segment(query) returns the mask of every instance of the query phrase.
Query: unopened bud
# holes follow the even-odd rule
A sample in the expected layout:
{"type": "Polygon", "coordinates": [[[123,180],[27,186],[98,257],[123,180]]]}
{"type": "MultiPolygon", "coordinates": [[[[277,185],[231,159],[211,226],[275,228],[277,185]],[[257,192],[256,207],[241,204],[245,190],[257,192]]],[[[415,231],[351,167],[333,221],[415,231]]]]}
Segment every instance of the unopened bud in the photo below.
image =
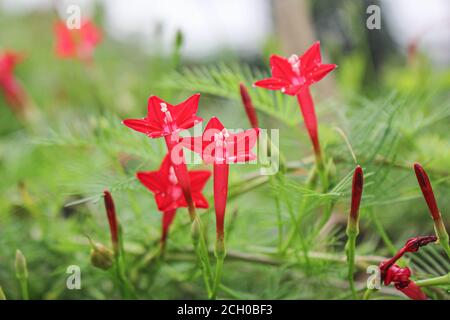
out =
{"type": "Polygon", "coordinates": [[[100,269],[107,270],[113,265],[114,261],[114,255],[112,251],[102,244],[97,242],[98,243],[91,242],[92,247],[91,251],[91,255],[90,257],[92,265],[100,269]]]}
{"type": "Polygon", "coordinates": [[[28,274],[26,258],[20,250],[17,250],[16,253],[15,265],[16,273],[16,277],[19,279],[26,279],[28,278],[28,274]]]}

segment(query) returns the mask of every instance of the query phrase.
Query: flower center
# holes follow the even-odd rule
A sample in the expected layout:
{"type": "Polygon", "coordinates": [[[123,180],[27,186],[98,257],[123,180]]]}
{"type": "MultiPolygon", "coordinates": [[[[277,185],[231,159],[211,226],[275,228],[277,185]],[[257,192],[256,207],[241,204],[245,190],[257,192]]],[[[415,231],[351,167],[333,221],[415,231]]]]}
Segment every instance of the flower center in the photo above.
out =
{"type": "Polygon", "coordinates": [[[227,152],[227,148],[228,144],[226,140],[230,135],[227,129],[223,128],[221,132],[217,133],[214,134],[214,140],[215,144],[214,155],[217,160],[223,161],[228,156],[227,152]]]}
{"type": "Polygon", "coordinates": [[[299,76],[300,74],[300,67],[301,61],[299,57],[297,55],[293,54],[288,59],[288,61],[291,65],[292,69],[295,74],[299,76]]]}
{"type": "Polygon", "coordinates": [[[165,114],[164,121],[164,122],[166,125],[164,129],[166,130],[164,131],[173,132],[177,130],[177,128],[176,123],[174,122],[171,114],[166,103],[162,102],[160,104],[160,108],[161,112],[165,114]]]}
{"type": "Polygon", "coordinates": [[[174,168],[171,166],[169,170],[169,181],[174,185],[178,184],[178,180],[175,173],[174,168]]]}

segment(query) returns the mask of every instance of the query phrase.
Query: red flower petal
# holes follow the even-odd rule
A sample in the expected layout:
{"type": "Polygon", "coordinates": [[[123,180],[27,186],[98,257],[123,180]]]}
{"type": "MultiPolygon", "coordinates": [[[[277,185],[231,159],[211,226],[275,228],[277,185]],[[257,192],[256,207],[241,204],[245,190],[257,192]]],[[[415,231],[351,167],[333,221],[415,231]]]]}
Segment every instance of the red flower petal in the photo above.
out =
{"type": "Polygon", "coordinates": [[[162,129],[165,123],[164,119],[166,117],[165,113],[161,111],[162,105],[165,105],[169,111],[173,112],[172,111],[174,107],[160,98],[156,96],[150,96],[148,100],[147,115],[147,119],[162,129]]]}
{"type": "MultiPolygon", "coordinates": [[[[142,172],[137,172],[137,177],[142,184],[148,189],[155,194],[155,200],[160,211],[164,211],[171,210],[182,207],[187,207],[187,203],[183,194],[181,185],[177,178],[176,172],[175,171],[177,166],[172,163],[169,152],[162,162],[158,171],[142,172]]],[[[195,171],[187,172],[193,196],[194,205],[199,208],[208,208],[208,203],[201,193],[201,192],[210,176],[210,171],[195,171]]],[[[183,162],[181,165],[185,165],[183,162]]]]}
{"type": "Polygon", "coordinates": [[[301,57],[301,63],[300,65],[301,71],[304,75],[305,74],[318,65],[321,64],[320,42],[318,41],[317,41],[309,48],[305,52],[301,57]]]}
{"type": "Polygon", "coordinates": [[[194,94],[183,102],[172,108],[172,114],[179,128],[188,129],[198,123],[202,121],[202,119],[196,116],[198,108],[199,98],[200,100],[200,94],[194,94]]]}
{"type": "Polygon", "coordinates": [[[223,125],[217,117],[212,117],[209,121],[205,128],[205,132],[209,130],[212,130],[221,131],[225,128],[223,125]]]}
{"type": "Polygon", "coordinates": [[[196,208],[201,208],[205,209],[209,208],[209,204],[206,198],[199,192],[195,192],[197,193],[193,193],[193,198],[195,205],[196,208]]]}
{"type": "Polygon", "coordinates": [[[189,174],[192,187],[192,192],[200,192],[204,187],[211,175],[210,171],[206,171],[199,170],[195,171],[190,171],[189,174]]]}
{"type": "Polygon", "coordinates": [[[286,88],[290,86],[290,82],[284,80],[272,78],[268,78],[266,79],[261,80],[254,82],[254,86],[260,87],[271,90],[281,90],[282,88],[286,88]]]}
{"type": "Polygon", "coordinates": [[[156,127],[151,125],[147,118],[143,118],[145,119],[127,119],[122,122],[125,125],[130,128],[134,130],[145,134],[150,137],[154,138],[156,137],[160,137],[164,135],[164,132],[160,130],[160,129],[156,127]]]}
{"type": "Polygon", "coordinates": [[[54,27],[56,38],[56,54],[60,57],[65,58],[72,57],[76,55],[76,48],[75,43],[72,38],[71,32],[70,31],[63,22],[57,22],[54,27]]]}
{"type": "Polygon", "coordinates": [[[314,83],[319,81],[326,76],[326,75],[337,67],[337,65],[333,64],[323,64],[314,69],[311,73],[308,80],[310,84],[314,83]]]}
{"type": "Polygon", "coordinates": [[[64,22],[58,21],[54,27],[56,39],[56,54],[62,58],[70,58],[72,57],[81,59],[87,61],[91,60],[93,52],[97,44],[101,41],[102,37],[101,31],[89,20],[86,20],[82,22],[80,29],[69,29],[64,22]]]}
{"type": "Polygon", "coordinates": [[[270,62],[272,73],[272,77],[290,82],[292,78],[296,76],[293,71],[292,66],[286,58],[276,55],[272,55],[270,58],[270,62]]]}
{"type": "Polygon", "coordinates": [[[410,281],[408,285],[406,287],[400,288],[396,288],[399,290],[403,293],[410,298],[414,300],[427,300],[428,298],[423,292],[421,289],[415,282],[411,281],[410,281]]]}
{"type": "Polygon", "coordinates": [[[161,176],[158,172],[152,171],[154,172],[137,172],[136,175],[137,178],[146,188],[155,193],[159,192],[163,192],[166,190],[167,184],[165,180],[161,178],[161,176]]]}

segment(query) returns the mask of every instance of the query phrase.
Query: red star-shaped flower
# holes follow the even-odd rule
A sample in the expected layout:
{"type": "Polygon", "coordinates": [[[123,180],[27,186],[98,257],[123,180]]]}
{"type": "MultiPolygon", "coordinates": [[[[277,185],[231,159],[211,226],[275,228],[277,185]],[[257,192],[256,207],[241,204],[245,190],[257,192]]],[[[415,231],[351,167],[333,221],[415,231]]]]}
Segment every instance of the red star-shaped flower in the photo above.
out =
{"type": "Polygon", "coordinates": [[[77,58],[86,61],[90,61],[92,57],[95,48],[102,39],[102,33],[89,19],[82,22],[80,29],[69,29],[65,23],[61,21],[55,24],[56,48],[56,54],[62,58],[77,58]]]}
{"type": "MultiPolygon", "coordinates": [[[[136,175],[140,182],[149,190],[154,193],[156,203],[159,210],[164,212],[176,209],[182,207],[187,207],[187,203],[183,195],[182,189],[175,174],[174,167],[170,159],[170,153],[164,159],[158,171],[142,172],[138,172],[136,175]]],[[[210,176],[210,172],[201,170],[188,171],[191,185],[192,197],[196,208],[208,208],[208,203],[206,199],[202,194],[202,190],[210,176]]]]}
{"type": "Polygon", "coordinates": [[[256,159],[256,155],[252,151],[252,149],[256,144],[259,133],[259,128],[250,129],[237,133],[230,133],[216,117],[212,117],[208,123],[201,137],[187,137],[182,139],[183,146],[202,155],[203,162],[210,164],[225,164],[251,161],[256,159]]]}
{"type": "Polygon", "coordinates": [[[270,59],[270,63],[273,77],[258,81],[253,85],[271,90],[280,90],[284,93],[297,97],[306,128],[310,137],[313,146],[317,164],[320,171],[323,171],[324,164],[322,158],[318,132],[318,125],[313,100],[309,88],[310,85],[320,80],[337,66],[334,64],[321,64],[320,43],[316,42],[300,57],[293,55],[287,59],[273,54],[270,59]]]}
{"type": "Polygon", "coordinates": [[[196,115],[200,94],[195,94],[183,102],[175,106],[168,103],[156,96],[151,96],[148,101],[148,110],[147,117],[142,119],[127,119],[123,121],[125,125],[134,130],[145,134],[151,138],[156,138],[176,134],[181,131],[192,127],[203,120],[196,115]]]}
{"type": "Polygon", "coordinates": [[[209,164],[213,164],[214,172],[214,201],[216,217],[216,233],[217,237],[216,248],[220,254],[224,254],[224,219],[226,207],[228,188],[229,163],[246,162],[256,159],[256,155],[251,150],[256,144],[259,132],[259,128],[250,129],[234,134],[229,132],[217,118],[213,116],[208,123],[201,137],[191,137],[183,138],[182,142],[183,146],[201,155],[203,161],[209,164]]]}
{"type": "Polygon", "coordinates": [[[17,80],[14,75],[14,70],[16,65],[22,61],[22,55],[13,52],[7,51],[0,55],[0,88],[4,95],[7,102],[12,106],[20,107],[24,105],[25,101],[25,93],[19,82],[17,80]]]}
{"type": "Polygon", "coordinates": [[[272,76],[273,77],[258,81],[253,85],[271,90],[281,90],[282,92],[293,96],[298,95],[303,87],[308,86],[320,80],[337,66],[334,64],[322,64],[320,50],[320,42],[316,42],[300,57],[293,55],[289,58],[285,58],[277,55],[272,55],[270,61],[272,76]]]}

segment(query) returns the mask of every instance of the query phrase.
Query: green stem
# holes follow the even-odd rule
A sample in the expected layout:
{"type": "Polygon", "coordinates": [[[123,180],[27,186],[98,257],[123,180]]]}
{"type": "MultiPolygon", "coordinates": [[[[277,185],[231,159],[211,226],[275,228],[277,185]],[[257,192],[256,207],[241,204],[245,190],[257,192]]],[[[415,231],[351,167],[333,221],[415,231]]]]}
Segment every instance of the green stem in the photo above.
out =
{"type": "Polygon", "coordinates": [[[197,257],[199,261],[204,281],[208,296],[211,294],[211,285],[212,273],[210,260],[204,232],[202,223],[200,218],[197,214],[192,224],[192,235],[193,243],[197,257]]]}
{"type": "Polygon", "coordinates": [[[446,285],[450,285],[450,273],[447,274],[442,276],[421,280],[416,281],[416,284],[421,287],[433,286],[446,285]]]}
{"type": "Polygon", "coordinates": [[[353,299],[357,299],[357,295],[355,287],[354,279],[355,261],[355,252],[356,242],[357,232],[352,232],[348,231],[347,234],[348,239],[346,244],[345,249],[348,265],[348,272],[347,276],[349,283],[350,288],[352,293],[353,299]]]}
{"type": "MultiPolygon", "coordinates": [[[[286,251],[290,246],[298,233],[299,233],[301,220],[303,216],[304,212],[307,202],[304,196],[303,196],[301,200],[301,203],[299,207],[298,214],[297,218],[293,220],[294,225],[289,234],[287,240],[284,244],[281,249],[282,254],[286,253],[286,251]]],[[[309,179],[307,187],[309,189],[314,182],[314,179],[309,179]]],[[[314,174],[310,175],[314,177],[314,174]]]]}
{"type": "Polygon", "coordinates": [[[435,232],[439,240],[439,242],[449,258],[450,258],[450,253],[449,236],[447,232],[444,224],[440,218],[439,220],[435,220],[434,223],[435,232]]]}
{"type": "Polygon", "coordinates": [[[281,255],[283,240],[283,227],[282,222],[281,209],[280,202],[277,196],[275,196],[275,200],[276,212],[277,221],[278,233],[277,231],[278,237],[278,243],[277,245],[278,251],[281,255]]]}
{"type": "Polygon", "coordinates": [[[210,297],[211,300],[215,300],[216,298],[218,289],[221,283],[222,271],[224,260],[224,256],[217,255],[216,270],[215,275],[213,288],[210,297]]]}
{"type": "Polygon", "coordinates": [[[114,246],[114,253],[116,265],[117,277],[119,281],[119,285],[122,297],[125,299],[133,299],[137,298],[133,288],[127,277],[125,269],[124,248],[122,230],[121,226],[119,224],[119,242],[118,246],[114,246]]]}
{"type": "Polygon", "coordinates": [[[329,183],[328,172],[327,172],[323,157],[320,153],[318,156],[316,156],[317,171],[321,181],[322,187],[324,193],[328,191],[329,185],[329,183]]]}
{"type": "Polygon", "coordinates": [[[18,278],[22,297],[23,300],[29,300],[29,294],[28,283],[27,278],[18,278]]]}
{"type": "Polygon", "coordinates": [[[375,291],[379,291],[377,289],[373,289],[367,288],[364,293],[363,298],[363,300],[369,300],[372,293],[377,292],[375,291]]]}
{"type": "Polygon", "coordinates": [[[396,255],[397,250],[393,243],[390,239],[385,230],[383,226],[376,215],[374,214],[373,210],[369,210],[370,217],[376,228],[381,238],[385,244],[388,248],[392,255],[396,255]]]}

